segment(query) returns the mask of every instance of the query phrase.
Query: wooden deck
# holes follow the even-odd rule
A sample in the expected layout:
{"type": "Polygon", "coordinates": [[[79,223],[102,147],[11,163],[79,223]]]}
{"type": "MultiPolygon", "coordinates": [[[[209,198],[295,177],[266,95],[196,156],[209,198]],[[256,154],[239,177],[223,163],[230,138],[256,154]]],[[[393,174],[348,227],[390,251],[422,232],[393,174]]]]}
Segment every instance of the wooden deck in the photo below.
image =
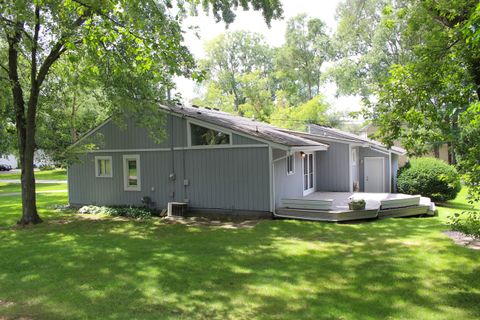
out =
{"type": "Polygon", "coordinates": [[[399,217],[430,215],[435,215],[435,205],[429,198],[402,194],[378,193],[361,193],[333,192],[315,192],[305,197],[294,199],[285,199],[284,206],[280,207],[275,210],[275,217],[317,221],[330,221],[334,222],[399,217]],[[352,196],[356,199],[364,199],[367,207],[363,210],[349,210],[348,203],[352,196]],[[330,203],[332,207],[326,208],[325,203],[330,203]]]}

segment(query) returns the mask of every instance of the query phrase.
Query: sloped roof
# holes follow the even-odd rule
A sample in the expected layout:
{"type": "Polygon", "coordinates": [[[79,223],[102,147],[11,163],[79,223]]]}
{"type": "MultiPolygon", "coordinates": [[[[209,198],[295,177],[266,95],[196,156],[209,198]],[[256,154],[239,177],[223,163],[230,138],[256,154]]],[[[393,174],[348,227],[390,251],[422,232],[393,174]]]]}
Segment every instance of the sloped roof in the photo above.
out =
{"type": "Polygon", "coordinates": [[[328,144],[303,137],[296,134],[287,132],[282,129],[266,123],[243,117],[231,114],[215,109],[184,106],[185,105],[167,106],[161,105],[162,108],[171,112],[191,118],[236,131],[241,133],[277,144],[289,147],[317,147],[325,150],[328,148],[328,144]]]}
{"type": "MultiPolygon", "coordinates": [[[[382,149],[391,151],[394,153],[402,155],[406,154],[406,150],[400,147],[393,146],[388,150],[387,146],[378,141],[363,137],[352,133],[329,127],[313,124],[309,124],[309,134],[327,138],[334,140],[341,140],[346,141],[351,143],[355,143],[364,144],[382,149]]],[[[308,137],[311,139],[313,137],[308,137]]]]}

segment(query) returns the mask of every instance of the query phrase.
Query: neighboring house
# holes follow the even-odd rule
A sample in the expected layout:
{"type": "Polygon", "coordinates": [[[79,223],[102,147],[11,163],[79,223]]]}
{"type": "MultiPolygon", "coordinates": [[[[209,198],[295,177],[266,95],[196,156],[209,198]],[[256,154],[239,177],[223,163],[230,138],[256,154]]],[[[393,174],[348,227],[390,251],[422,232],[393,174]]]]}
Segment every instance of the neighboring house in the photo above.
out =
{"type": "MultiPolygon", "coordinates": [[[[54,165],[54,162],[46,155],[44,151],[40,150],[36,150],[34,156],[34,164],[37,168],[38,167],[45,165],[54,165]]],[[[10,165],[13,169],[19,168],[19,163],[17,159],[14,155],[10,154],[6,155],[0,155],[0,164],[6,164],[10,165]]]]}
{"type": "MultiPolygon", "coordinates": [[[[372,124],[368,124],[362,128],[359,134],[362,138],[367,138],[367,139],[375,135],[376,131],[377,131],[377,127],[372,124]]],[[[405,153],[404,155],[399,156],[398,163],[399,167],[403,167],[408,161],[408,157],[405,153]]],[[[402,148],[401,142],[397,140],[395,141],[394,142],[394,146],[401,148],[402,148]]]]}
{"type": "Polygon", "coordinates": [[[212,109],[182,106],[160,107],[166,115],[165,128],[166,138],[158,145],[149,138],[146,129],[137,127],[129,119],[125,130],[119,129],[112,120],[108,120],[82,137],[75,145],[102,140],[101,147],[81,155],[80,162],[68,167],[69,203],[74,206],[90,204],[101,205],[142,205],[142,197],[148,197],[160,208],[165,208],[168,202],[186,202],[192,211],[219,211],[239,214],[246,213],[260,213],[269,214],[281,205],[281,199],[288,197],[303,197],[315,191],[353,191],[354,183],[358,182],[359,189],[374,192],[390,192],[398,166],[396,157],[404,151],[399,149],[388,150],[380,143],[349,134],[321,127],[310,126],[311,133],[289,131],[271,125],[212,109]]]}
{"type": "Polygon", "coordinates": [[[0,164],[4,164],[9,165],[14,169],[18,167],[18,165],[16,157],[13,155],[10,154],[6,155],[0,155],[0,164]]]}
{"type": "MultiPolygon", "coordinates": [[[[434,157],[441,160],[445,161],[447,163],[452,164],[452,161],[450,157],[449,148],[447,143],[442,143],[438,147],[432,146],[430,150],[423,156],[428,157],[434,157]]],[[[369,124],[361,129],[360,136],[365,137],[373,137],[377,130],[377,127],[371,124],[369,124]]],[[[408,161],[408,157],[406,156],[400,156],[399,161],[399,166],[401,167],[408,161]]],[[[394,142],[394,146],[401,147],[401,142],[397,140],[394,142]]]]}

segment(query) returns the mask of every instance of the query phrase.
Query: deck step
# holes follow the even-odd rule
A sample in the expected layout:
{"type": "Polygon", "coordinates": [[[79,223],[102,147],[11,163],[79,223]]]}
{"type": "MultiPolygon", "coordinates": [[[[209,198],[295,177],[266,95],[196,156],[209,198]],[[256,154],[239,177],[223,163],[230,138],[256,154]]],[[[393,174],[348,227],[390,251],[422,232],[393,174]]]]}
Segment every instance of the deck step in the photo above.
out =
{"type": "Polygon", "coordinates": [[[299,209],[325,210],[329,210],[332,208],[333,200],[334,199],[282,199],[282,206],[286,208],[299,209]]]}
{"type": "Polygon", "coordinates": [[[420,203],[421,196],[412,196],[410,197],[394,199],[381,200],[380,203],[381,204],[380,208],[383,209],[388,209],[401,208],[414,206],[418,206],[420,203]]]}
{"type": "Polygon", "coordinates": [[[284,207],[276,209],[275,215],[276,217],[306,220],[319,221],[330,221],[332,222],[349,221],[371,219],[376,219],[378,214],[376,210],[369,210],[347,211],[326,211],[303,209],[299,209],[287,208],[284,207]]]}
{"type": "Polygon", "coordinates": [[[378,215],[379,218],[388,218],[403,217],[416,216],[420,215],[427,214],[429,210],[429,206],[425,206],[422,205],[418,206],[414,206],[398,208],[387,209],[383,209],[379,210],[378,215]]]}

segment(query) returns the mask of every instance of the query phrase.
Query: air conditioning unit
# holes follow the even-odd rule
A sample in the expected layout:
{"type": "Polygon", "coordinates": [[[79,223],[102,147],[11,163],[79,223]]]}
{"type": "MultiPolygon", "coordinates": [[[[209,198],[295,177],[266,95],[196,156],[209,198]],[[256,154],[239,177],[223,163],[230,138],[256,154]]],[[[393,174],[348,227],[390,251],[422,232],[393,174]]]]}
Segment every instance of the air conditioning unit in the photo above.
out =
{"type": "Polygon", "coordinates": [[[181,202],[170,202],[168,203],[167,212],[167,216],[185,216],[187,212],[187,203],[181,202]]]}

